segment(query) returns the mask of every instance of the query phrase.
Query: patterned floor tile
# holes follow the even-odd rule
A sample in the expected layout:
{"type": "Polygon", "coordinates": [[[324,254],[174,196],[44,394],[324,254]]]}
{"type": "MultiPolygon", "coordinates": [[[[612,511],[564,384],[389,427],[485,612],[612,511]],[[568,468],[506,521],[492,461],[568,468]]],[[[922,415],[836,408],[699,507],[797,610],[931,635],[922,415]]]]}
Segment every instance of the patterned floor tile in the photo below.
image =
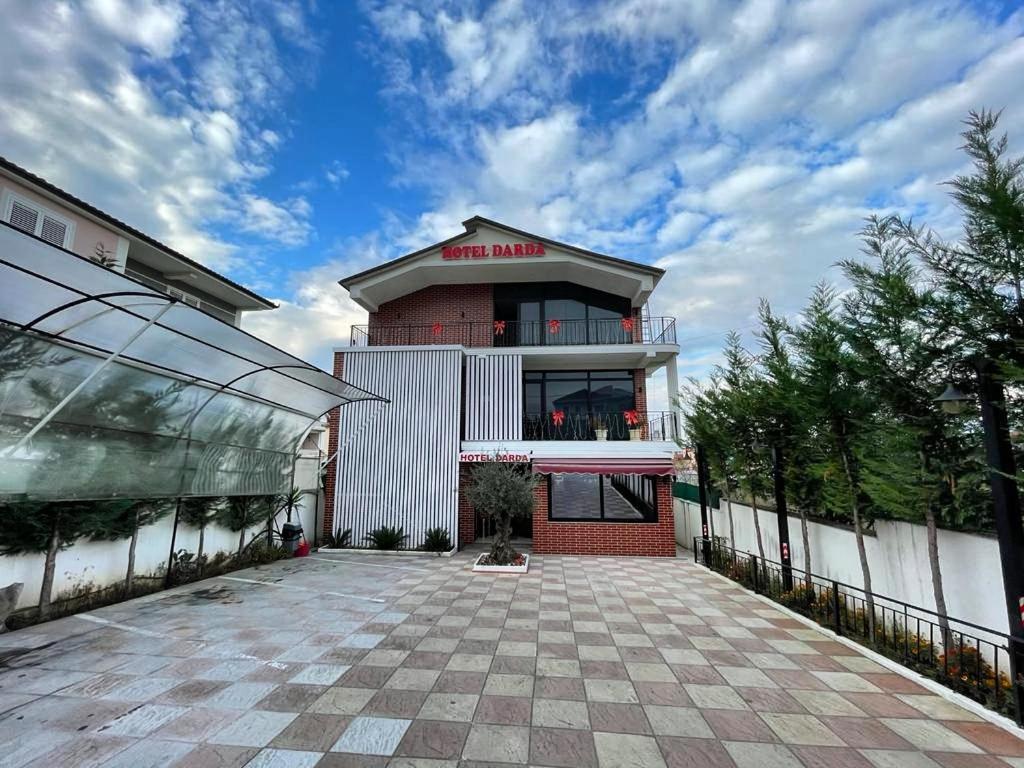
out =
{"type": "Polygon", "coordinates": [[[595,732],[593,736],[598,763],[602,768],[614,766],[618,768],[667,768],[657,741],[653,738],[648,736],[595,732]]]}
{"type": "Polygon", "coordinates": [[[520,764],[525,764],[529,758],[530,728],[515,726],[503,726],[484,724],[473,724],[466,740],[462,755],[463,760],[520,764]]]}

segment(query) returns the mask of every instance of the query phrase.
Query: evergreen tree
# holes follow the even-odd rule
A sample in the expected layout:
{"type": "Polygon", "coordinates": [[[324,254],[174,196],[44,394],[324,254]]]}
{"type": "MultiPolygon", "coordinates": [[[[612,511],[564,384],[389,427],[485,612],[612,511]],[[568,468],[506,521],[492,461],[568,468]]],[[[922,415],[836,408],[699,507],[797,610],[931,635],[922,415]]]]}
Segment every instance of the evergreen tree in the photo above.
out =
{"type": "Polygon", "coordinates": [[[179,514],[180,521],[191,527],[198,529],[199,537],[195,561],[200,562],[204,554],[205,536],[205,528],[215,521],[224,499],[217,497],[194,497],[182,499],[179,514]]]}
{"type": "Polygon", "coordinates": [[[98,525],[88,534],[92,540],[103,541],[113,541],[130,538],[124,586],[125,595],[130,595],[134,584],[134,575],[137,546],[140,530],[159,521],[172,512],[174,508],[173,502],[165,499],[144,499],[142,500],[110,500],[96,503],[98,508],[106,511],[98,518],[98,525]]]}
{"type": "Polygon", "coordinates": [[[245,530],[265,522],[267,518],[265,496],[247,495],[229,497],[227,503],[222,505],[218,510],[215,518],[218,523],[229,530],[239,533],[238,556],[242,553],[245,546],[245,530]]]}
{"type": "Polygon", "coordinates": [[[752,508],[756,540],[760,557],[764,561],[765,553],[759,515],[759,500],[764,497],[767,486],[767,469],[763,450],[764,438],[762,414],[757,408],[758,396],[755,390],[760,385],[752,358],[743,347],[738,332],[729,332],[724,352],[725,363],[716,370],[723,384],[722,395],[719,405],[723,413],[728,437],[733,448],[729,455],[729,472],[737,477],[739,488],[747,493],[752,508]]]}
{"type": "Polygon", "coordinates": [[[810,432],[811,425],[808,413],[802,402],[798,372],[791,353],[789,341],[792,331],[786,321],[773,314],[769,303],[762,299],[759,308],[760,329],[758,333],[762,351],[760,362],[764,372],[763,385],[759,388],[762,401],[757,410],[764,413],[769,439],[784,458],[784,484],[788,501],[792,501],[800,519],[804,556],[805,580],[809,587],[812,565],[807,510],[815,510],[820,505],[821,483],[810,469],[815,463],[810,432]]]}
{"type": "Polygon", "coordinates": [[[59,552],[72,546],[76,541],[104,527],[109,527],[117,510],[109,505],[88,501],[66,501],[62,502],[31,502],[0,504],[0,555],[44,554],[44,569],[38,608],[40,619],[46,619],[50,615],[56,559],[59,552]]]}
{"type": "Polygon", "coordinates": [[[866,598],[869,635],[873,638],[875,617],[870,566],[867,559],[864,535],[871,521],[861,475],[861,459],[869,447],[868,437],[875,404],[866,393],[855,369],[853,356],[844,342],[843,328],[836,314],[834,289],[820,283],[812,294],[803,323],[794,335],[794,345],[799,354],[800,390],[801,399],[814,421],[813,430],[818,439],[816,450],[820,458],[818,468],[823,480],[823,500],[837,508],[847,510],[853,525],[866,598]],[[826,481],[836,477],[843,478],[839,483],[826,481]]]}
{"type": "Polygon", "coordinates": [[[685,395],[686,411],[684,415],[686,432],[692,444],[701,446],[707,463],[710,483],[718,489],[726,504],[730,546],[736,547],[734,519],[731,503],[738,484],[732,470],[734,463],[730,454],[732,446],[729,440],[724,403],[724,395],[717,376],[712,375],[707,385],[691,379],[685,395]]]}
{"type": "Polygon", "coordinates": [[[949,636],[946,605],[938,548],[938,523],[957,519],[958,481],[971,472],[969,453],[933,401],[953,362],[954,349],[950,346],[952,318],[930,286],[900,235],[900,222],[894,218],[871,217],[861,234],[868,263],[849,259],[840,264],[853,289],[844,299],[844,326],[854,365],[878,407],[874,423],[880,448],[878,460],[868,460],[863,464],[865,488],[878,509],[895,517],[907,517],[925,522],[933,594],[944,638],[949,636]]]}

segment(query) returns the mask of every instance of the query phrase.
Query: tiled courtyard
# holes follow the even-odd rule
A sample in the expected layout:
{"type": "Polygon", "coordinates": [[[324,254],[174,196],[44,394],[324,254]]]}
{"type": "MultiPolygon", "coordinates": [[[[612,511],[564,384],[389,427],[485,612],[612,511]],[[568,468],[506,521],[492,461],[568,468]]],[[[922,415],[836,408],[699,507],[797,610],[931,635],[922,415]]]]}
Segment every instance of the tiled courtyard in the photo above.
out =
{"type": "Polygon", "coordinates": [[[663,767],[958,768],[1024,766],[1024,742],[783,614],[684,559],[534,557],[528,576],[474,576],[466,554],[448,559],[324,555],[257,568],[0,637],[0,767],[45,766],[328,768],[347,766],[422,768],[508,764],[574,768],[663,767]]]}

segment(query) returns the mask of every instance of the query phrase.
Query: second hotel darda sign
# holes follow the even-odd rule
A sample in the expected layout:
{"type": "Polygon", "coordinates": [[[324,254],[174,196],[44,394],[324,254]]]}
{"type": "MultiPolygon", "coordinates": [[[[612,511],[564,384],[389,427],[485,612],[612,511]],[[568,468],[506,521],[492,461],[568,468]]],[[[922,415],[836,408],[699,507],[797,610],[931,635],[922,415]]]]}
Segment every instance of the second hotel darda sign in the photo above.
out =
{"type": "Polygon", "coordinates": [[[545,255],[545,247],[541,242],[528,243],[502,244],[459,246],[446,246],[442,248],[442,259],[449,260],[495,258],[512,258],[545,255]]]}

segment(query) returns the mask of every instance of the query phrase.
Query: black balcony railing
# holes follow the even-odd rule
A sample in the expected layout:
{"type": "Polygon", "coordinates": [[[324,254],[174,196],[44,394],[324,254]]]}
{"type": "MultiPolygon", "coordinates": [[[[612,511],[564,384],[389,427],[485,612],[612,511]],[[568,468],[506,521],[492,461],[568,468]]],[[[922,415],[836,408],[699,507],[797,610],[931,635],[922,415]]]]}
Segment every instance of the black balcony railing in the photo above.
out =
{"type": "Polygon", "coordinates": [[[676,344],[675,319],[670,317],[645,317],[641,318],[617,318],[594,320],[502,321],[490,323],[466,322],[419,324],[353,325],[351,331],[350,346],[456,345],[479,347],[555,346],[643,344],[676,344]]]}
{"type": "Polygon", "coordinates": [[[725,546],[720,539],[706,540],[696,536],[692,545],[696,561],[848,638],[866,646],[1021,723],[1018,705],[1024,686],[1024,679],[1011,679],[1011,653],[1018,673],[1024,670],[1024,644],[1006,633],[938,614],[934,611],[811,573],[725,546]]]}
{"type": "Polygon", "coordinates": [[[678,412],[650,412],[643,414],[636,412],[600,413],[590,413],[559,411],[541,413],[526,413],[523,418],[523,440],[545,440],[586,441],[607,440],[614,441],[637,440],[658,441],[676,439],[680,433],[678,412]]]}

